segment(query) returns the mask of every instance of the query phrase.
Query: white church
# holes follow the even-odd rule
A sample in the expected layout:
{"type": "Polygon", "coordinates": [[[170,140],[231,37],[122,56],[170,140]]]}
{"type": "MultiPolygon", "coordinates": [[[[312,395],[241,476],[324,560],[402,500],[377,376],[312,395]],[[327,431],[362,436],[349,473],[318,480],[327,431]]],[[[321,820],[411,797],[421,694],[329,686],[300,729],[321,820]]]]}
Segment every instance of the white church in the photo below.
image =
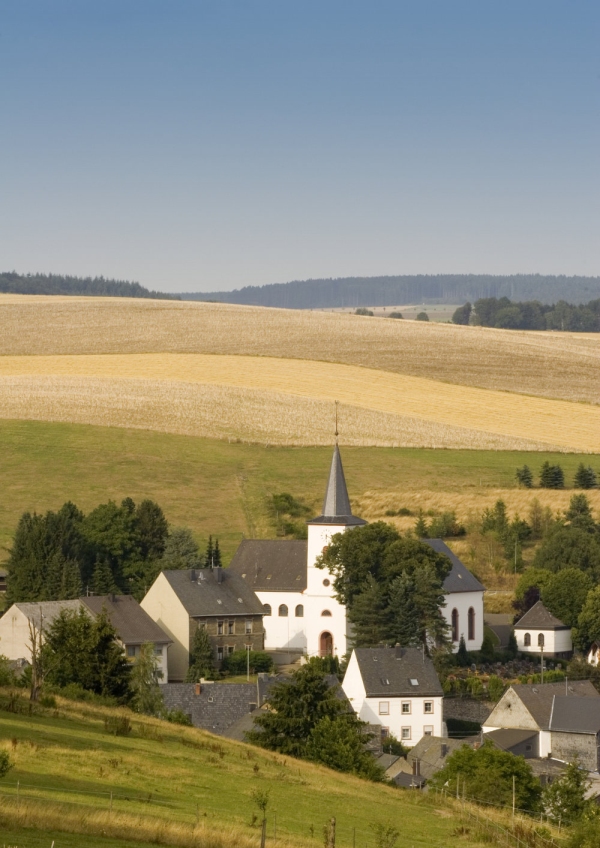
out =
{"type": "MultiPolygon", "coordinates": [[[[243,578],[262,603],[264,610],[265,649],[303,653],[309,656],[344,655],[350,646],[351,636],[345,607],[334,598],[333,576],[328,570],[316,568],[314,564],[333,535],[368,523],[352,514],[339,449],[336,443],[334,451],[321,515],[308,521],[308,540],[243,540],[228,569],[243,578]]],[[[459,639],[463,636],[468,650],[479,650],[483,640],[483,599],[484,587],[440,539],[429,539],[424,542],[451,559],[452,568],[444,583],[445,605],[443,613],[449,626],[454,649],[458,649],[459,639]]]]}

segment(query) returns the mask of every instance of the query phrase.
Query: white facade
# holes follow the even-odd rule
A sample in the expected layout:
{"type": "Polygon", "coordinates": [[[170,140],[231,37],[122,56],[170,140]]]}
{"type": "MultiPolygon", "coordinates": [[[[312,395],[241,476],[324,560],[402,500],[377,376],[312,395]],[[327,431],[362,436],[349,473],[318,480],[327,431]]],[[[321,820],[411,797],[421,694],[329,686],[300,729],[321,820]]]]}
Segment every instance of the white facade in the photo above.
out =
{"type": "Polygon", "coordinates": [[[472,592],[459,592],[447,593],[445,597],[446,605],[442,608],[442,613],[449,627],[449,633],[452,640],[453,651],[457,652],[461,636],[464,637],[466,647],[468,651],[475,651],[480,650],[484,635],[484,614],[483,591],[474,591],[472,592]]]}
{"type": "Polygon", "coordinates": [[[514,631],[519,652],[541,656],[541,646],[545,656],[572,652],[573,648],[571,632],[571,628],[559,629],[546,629],[531,627],[523,630],[515,626],[514,631]]]}
{"type": "Polygon", "coordinates": [[[393,735],[407,747],[414,747],[424,735],[443,736],[443,696],[421,696],[409,693],[401,696],[386,696],[368,697],[355,651],[353,652],[344,677],[342,687],[359,719],[373,725],[380,725],[384,730],[386,735],[393,735]]]}
{"type": "MultiPolygon", "coordinates": [[[[157,578],[141,602],[140,605],[171,639],[172,643],[169,649],[169,672],[171,680],[184,680],[188,670],[189,664],[190,634],[189,616],[184,606],[173,591],[163,571],[157,578]]],[[[164,682],[170,680],[165,667],[164,682]]]]}

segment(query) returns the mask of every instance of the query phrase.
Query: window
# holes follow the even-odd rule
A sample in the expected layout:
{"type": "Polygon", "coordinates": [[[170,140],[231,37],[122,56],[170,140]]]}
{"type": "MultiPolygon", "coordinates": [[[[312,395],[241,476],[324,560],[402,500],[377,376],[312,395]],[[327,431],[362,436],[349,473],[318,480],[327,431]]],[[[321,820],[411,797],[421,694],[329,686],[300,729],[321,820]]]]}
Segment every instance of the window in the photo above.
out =
{"type": "Polygon", "coordinates": [[[245,622],[245,635],[252,634],[253,630],[253,624],[252,620],[247,619],[245,622]]]}
{"type": "Polygon", "coordinates": [[[271,616],[272,614],[272,608],[270,604],[264,604],[264,615],[267,616],[271,616]]]}
{"type": "Polygon", "coordinates": [[[298,617],[303,617],[304,615],[304,609],[303,605],[297,605],[295,609],[295,616],[298,617]]]}
{"type": "Polygon", "coordinates": [[[411,738],[411,728],[409,727],[402,727],[401,730],[401,739],[404,740],[410,740],[411,738]]]}
{"type": "Polygon", "coordinates": [[[227,652],[228,654],[232,654],[234,651],[235,650],[233,646],[228,646],[227,648],[227,652]]]}
{"type": "Polygon", "coordinates": [[[532,746],[531,744],[527,744],[525,747],[525,749],[527,752],[531,752],[532,750],[532,746]]]}
{"type": "Polygon", "coordinates": [[[163,648],[161,647],[155,647],[154,650],[154,655],[157,657],[162,657],[163,655],[163,648]]]}
{"type": "Polygon", "coordinates": [[[411,702],[407,701],[401,703],[401,711],[403,715],[406,715],[411,713],[411,702]]]}
{"type": "Polygon", "coordinates": [[[431,701],[425,701],[424,704],[424,713],[427,714],[433,714],[433,702],[431,701]]]}
{"type": "Polygon", "coordinates": [[[224,622],[222,621],[218,621],[217,624],[217,635],[223,635],[224,633],[224,622]]]}
{"type": "Polygon", "coordinates": [[[452,611],[451,619],[452,639],[453,642],[459,642],[459,616],[458,611],[455,607],[452,611]]]}
{"type": "Polygon", "coordinates": [[[541,632],[538,636],[538,646],[540,647],[544,647],[544,634],[542,633],[541,632]]]}
{"type": "Polygon", "coordinates": [[[219,646],[218,648],[217,646],[217,659],[218,661],[222,661],[224,656],[224,651],[223,647],[219,646]]]}
{"type": "Polygon", "coordinates": [[[235,622],[233,621],[229,621],[228,624],[228,635],[234,635],[235,631],[235,622]]]}
{"type": "Polygon", "coordinates": [[[127,648],[127,656],[132,658],[136,656],[136,647],[132,645],[128,645],[127,648]]]}
{"type": "Polygon", "coordinates": [[[328,610],[323,610],[321,614],[322,617],[331,617],[332,615],[332,613],[328,610]]]}
{"type": "Polygon", "coordinates": [[[279,606],[279,616],[282,617],[287,617],[288,615],[288,607],[284,604],[283,604],[279,606]]]}
{"type": "Polygon", "coordinates": [[[473,607],[470,607],[468,613],[468,640],[475,640],[475,612],[473,607]]]}
{"type": "Polygon", "coordinates": [[[379,715],[389,715],[389,701],[380,701],[379,704],[379,715]]]}
{"type": "Polygon", "coordinates": [[[531,637],[530,633],[525,633],[524,638],[524,646],[529,647],[531,644],[531,637]]]}
{"type": "Polygon", "coordinates": [[[390,734],[389,727],[383,727],[382,725],[381,730],[381,739],[383,740],[388,738],[390,734]]]}
{"type": "Polygon", "coordinates": [[[424,726],[423,731],[424,736],[432,736],[433,734],[433,726],[424,726]]]}

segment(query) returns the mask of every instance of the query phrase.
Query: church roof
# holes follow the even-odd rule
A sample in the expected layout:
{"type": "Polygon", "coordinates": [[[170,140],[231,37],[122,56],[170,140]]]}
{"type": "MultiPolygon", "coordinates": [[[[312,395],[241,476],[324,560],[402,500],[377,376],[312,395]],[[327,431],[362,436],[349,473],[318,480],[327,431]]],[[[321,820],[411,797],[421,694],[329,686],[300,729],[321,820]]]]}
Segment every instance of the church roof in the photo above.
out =
{"type": "Polygon", "coordinates": [[[336,444],[334,449],[326,491],[321,515],[309,521],[308,524],[328,524],[349,526],[363,525],[367,522],[352,515],[351,507],[338,445],[336,444]]]}
{"type": "Polygon", "coordinates": [[[234,573],[244,580],[253,591],[301,592],[307,589],[307,540],[243,540],[237,550],[227,570],[234,573]]]}
{"type": "Polygon", "coordinates": [[[540,600],[534,606],[530,608],[514,626],[515,629],[541,629],[548,630],[571,629],[553,615],[544,605],[540,600]]]}
{"type": "Polygon", "coordinates": [[[450,560],[452,564],[452,568],[445,580],[443,586],[443,590],[445,594],[453,593],[485,591],[485,587],[480,582],[467,568],[461,561],[441,539],[422,539],[421,541],[428,545],[438,553],[446,555],[450,560]]]}

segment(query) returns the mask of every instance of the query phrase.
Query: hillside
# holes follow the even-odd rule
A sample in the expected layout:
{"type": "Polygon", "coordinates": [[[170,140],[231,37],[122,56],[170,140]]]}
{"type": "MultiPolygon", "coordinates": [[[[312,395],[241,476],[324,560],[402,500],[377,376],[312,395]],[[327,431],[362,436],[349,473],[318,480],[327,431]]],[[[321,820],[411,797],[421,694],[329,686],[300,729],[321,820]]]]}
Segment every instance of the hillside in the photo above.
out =
{"type": "MultiPolygon", "coordinates": [[[[403,792],[237,743],[191,728],[186,728],[120,711],[57,699],[56,707],[35,707],[31,716],[27,699],[15,700],[6,691],[0,694],[0,735],[16,766],[2,781],[1,836],[19,835],[18,846],[49,843],[21,842],[36,832],[22,829],[30,826],[47,833],[85,833],[85,846],[115,848],[130,842],[217,848],[258,846],[259,829],[251,824],[258,811],[251,795],[257,790],[269,793],[268,820],[269,846],[313,846],[321,841],[323,825],[333,816],[337,819],[337,845],[341,848],[374,844],[372,825],[394,823],[402,830],[402,845],[428,847],[448,844],[460,821],[452,806],[416,793],[403,792]],[[132,730],[129,736],[115,736],[106,731],[105,721],[118,714],[130,717],[132,730]]],[[[479,844],[466,836],[460,837],[463,845],[479,844]]],[[[56,848],[78,843],[59,840],[56,848]]]]}
{"type": "Polygon", "coordinates": [[[101,296],[124,297],[136,297],[159,299],[178,299],[178,296],[148,290],[138,283],[119,280],[106,279],[102,277],[87,278],[53,274],[28,274],[22,275],[15,272],[0,272],[0,293],[36,295],[101,296]]]}
{"type": "Polygon", "coordinates": [[[374,306],[409,303],[461,303],[489,297],[508,297],[512,299],[537,300],[543,303],[553,303],[559,300],[567,300],[578,303],[600,296],[600,277],[533,275],[509,275],[446,274],[442,275],[408,275],[376,277],[355,277],[314,279],[259,286],[249,286],[238,290],[194,293],[182,293],[182,299],[199,300],[298,309],[374,306]]]}
{"type": "Polygon", "coordinates": [[[600,345],[598,335],[523,332],[366,318],[350,315],[132,299],[19,297],[0,295],[0,416],[120,426],[259,443],[305,445],[331,443],[333,399],[340,400],[343,439],[346,444],[499,449],[597,451],[600,345]]]}

